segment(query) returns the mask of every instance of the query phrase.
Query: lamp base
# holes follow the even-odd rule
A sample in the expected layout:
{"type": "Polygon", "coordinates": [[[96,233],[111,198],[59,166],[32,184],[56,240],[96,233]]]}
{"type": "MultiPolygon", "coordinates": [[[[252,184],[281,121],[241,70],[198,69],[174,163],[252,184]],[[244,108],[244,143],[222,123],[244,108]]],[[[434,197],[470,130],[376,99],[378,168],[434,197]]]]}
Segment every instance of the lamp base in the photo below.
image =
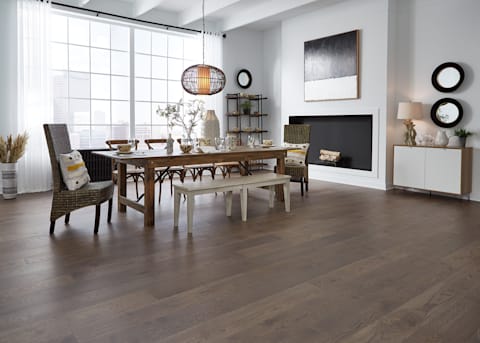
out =
{"type": "Polygon", "coordinates": [[[414,146],[416,145],[416,134],[415,125],[411,119],[407,119],[403,121],[406,128],[406,131],[404,135],[404,141],[405,145],[414,146]]]}

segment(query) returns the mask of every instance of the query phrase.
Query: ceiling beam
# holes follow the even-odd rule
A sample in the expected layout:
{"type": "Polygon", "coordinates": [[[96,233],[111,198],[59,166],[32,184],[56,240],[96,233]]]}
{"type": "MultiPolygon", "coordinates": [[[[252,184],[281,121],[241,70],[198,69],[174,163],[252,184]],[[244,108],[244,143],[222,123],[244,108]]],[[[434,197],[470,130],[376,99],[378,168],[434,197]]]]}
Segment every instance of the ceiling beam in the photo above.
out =
{"type": "MultiPolygon", "coordinates": [[[[202,19],[202,2],[198,1],[196,4],[180,13],[179,18],[179,25],[182,26],[188,25],[192,23],[202,19]]],[[[205,17],[214,14],[243,0],[206,0],[205,7],[205,17]]]]}
{"type": "Polygon", "coordinates": [[[220,25],[219,30],[224,32],[231,30],[278,15],[295,9],[304,6],[317,2],[319,0],[271,0],[267,1],[262,1],[242,9],[233,15],[226,17],[220,25]]]}
{"type": "Polygon", "coordinates": [[[78,5],[83,7],[84,6],[88,4],[91,0],[78,0],[78,5]]]}
{"type": "Polygon", "coordinates": [[[134,17],[138,17],[150,11],[156,7],[162,4],[165,0],[138,0],[134,2],[134,6],[133,15],[134,17]]]}

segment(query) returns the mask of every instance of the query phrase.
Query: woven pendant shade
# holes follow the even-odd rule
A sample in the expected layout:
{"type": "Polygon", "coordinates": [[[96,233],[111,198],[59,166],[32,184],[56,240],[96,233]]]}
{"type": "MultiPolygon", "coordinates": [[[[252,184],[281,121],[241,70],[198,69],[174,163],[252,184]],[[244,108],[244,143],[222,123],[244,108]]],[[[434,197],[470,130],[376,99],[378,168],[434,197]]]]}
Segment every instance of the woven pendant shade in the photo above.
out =
{"type": "Polygon", "coordinates": [[[183,89],[187,92],[193,95],[211,95],[219,93],[225,87],[226,79],[225,75],[221,69],[205,64],[205,0],[202,0],[202,21],[203,25],[202,36],[202,43],[203,63],[201,64],[193,65],[187,68],[182,74],[181,81],[183,89]]]}
{"type": "Polygon", "coordinates": [[[203,64],[197,64],[189,67],[183,72],[181,80],[182,80],[182,85],[185,91],[194,95],[211,95],[216,94],[223,90],[225,83],[225,74],[218,68],[203,64]]]}

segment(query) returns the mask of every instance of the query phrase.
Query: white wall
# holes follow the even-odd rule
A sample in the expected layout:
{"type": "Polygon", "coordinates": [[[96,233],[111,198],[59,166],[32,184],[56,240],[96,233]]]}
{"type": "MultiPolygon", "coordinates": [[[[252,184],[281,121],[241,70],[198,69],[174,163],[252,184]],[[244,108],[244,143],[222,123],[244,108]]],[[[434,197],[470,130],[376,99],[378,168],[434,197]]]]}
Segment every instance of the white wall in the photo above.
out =
{"type": "MultiPolygon", "coordinates": [[[[262,32],[246,29],[240,29],[227,32],[223,47],[224,51],[223,56],[223,66],[227,81],[224,91],[222,93],[225,97],[227,93],[236,93],[243,92],[251,94],[257,94],[264,93],[264,86],[263,45],[263,37],[262,32]],[[237,72],[242,69],[248,69],[252,76],[252,85],[247,89],[243,89],[238,86],[236,80],[237,72]]],[[[225,135],[227,120],[224,112],[223,117],[224,124],[221,132],[225,135]]],[[[227,111],[226,98],[225,100],[224,110],[227,111]]],[[[230,112],[234,109],[230,107],[230,112]]],[[[232,101],[229,105],[233,105],[232,101]]]]}
{"type": "MultiPolygon", "coordinates": [[[[0,91],[0,136],[6,137],[9,134],[15,134],[17,126],[16,120],[17,116],[17,42],[16,0],[2,0],[0,3],[0,91]]],[[[0,194],[2,191],[2,182],[0,177],[0,194]]]]}
{"type": "Polygon", "coordinates": [[[16,0],[2,0],[0,3],[0,83],[0,135],[5,136],[11,133],[16,133],[17,101],[16,95],[17,93],[17,41],[16,0]]]}
{"type": "Polygon", "coordinates": [[[269,98],[265,103],[265,111],[268,115],[265,119],[265,126],[270,132],[263,137],[272,139],[276,145],[281,142],[282,123],[281,116],[281,92],[282,76],[281,72],[282,62],[281,39],[281,26],[279,25],[264,32],[263,37],[263,45],[264,87],[263,94],[269,98]]]}
{"type": "Polygon", "coordinates": [[[246,92],[251,94],[262,93],[263,89],[263,42],[262,33],[257,31],[245,29],[239,29],[227,32],[224,44],[224,58],[223,65],[227,80],[226,86],[223,94],[230,93],[246,92]],[[249,88],[244,90],[237,85],[236,80],[236,75],[240,69],[248,69],[252,75],[252,84],[249,88]]]}
{"type": "MultiPolygon", "coordinates": [[[[400,55],[397,61],[397,95],[399,101],[410,99],[425,102],[425,116],[423,120],[417,123],[417,132],[422,133],[426,132],[434,135],[439,128],[434,125],[430,118],[430,106],[439,99],[445,97],[457,98],[462,104],[464,111],[464,117],[458,127],[465,127],[469,130],[475,132],[475,136],[467,138],[467,146],[474,146],[473,192],[471,198],[480,202],[480,144],[480,84],[479,80],[480,72],[480,45],[478,35],[480,31],[480,22],[478,18],[480,11],[480,1],[473,0],[440,1],[436,0],[397,0],[397,21],[398,43],[397,50],[400,55]],[[431,83],[431,74],[438,65],[448,61],[460,63],[465,71],[465,80],[463,85],[456,91],[452,93],[442,93],[434,89],[431,83]]],[[[404,128],[398,120],[396,132],[403,132],[404,128]]]]}
{"type": "Polygon", "coordinates": [[[371,173],[312,165],[310,167],[310,176],[314,178],[363,186],[385,189],[386,185],[386,156],[387,78],[388,22],[388,0],[366,0],[362,1],[351,0],[329,6],[317,11],[286,20],[282,24],[281,51],[282,69],[281,102],[282,124],[288,123],[289,115],[323,115],[346,114],[374,114],[373,153],[373,164],[371,173]],[[353,30],[360,29],[360,98],[353,100],[310,102],[304,102],[304,42],[315,39],[353,30]]]}

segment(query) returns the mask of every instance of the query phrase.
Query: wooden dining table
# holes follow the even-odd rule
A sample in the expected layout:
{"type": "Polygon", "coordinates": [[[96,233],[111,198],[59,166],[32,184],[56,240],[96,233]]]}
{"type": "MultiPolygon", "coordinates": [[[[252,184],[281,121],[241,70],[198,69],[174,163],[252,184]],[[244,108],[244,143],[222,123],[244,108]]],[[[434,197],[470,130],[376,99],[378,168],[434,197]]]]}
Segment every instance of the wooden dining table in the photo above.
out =
{"type": "MultiPolygon", "coordinates": [[[[285,164],[284,160],[287,153],[287,148],[281,147],[250,147],[238,146],[231,150],[220,151],[213,148],[209,149],[202,152],[183,153],[179,150],[168,155],[164,149],[152,150],[143,150],[133,151],[127,154],[123,154],[116,151],[96,151],[92,153],[112,159],[117,164],[118,172],[117,185],[118,183],[118,212],[126,212],[127,206],[137,210],[144,214],[144,226],[153,226],[155,223],[155,180],[156,174],[155,169],[161,167],[167,167],[183,165],[229,162],[239,162],[243,165],[248,165],[248,161],[276,159],[276,172],[280,174],[285,174],[285,164]],[[126,175],[126,169],[127,165],[134,165],[144,169],[144,198],[143,203],[127,198],[126,175]]],[[[277,199],[283,201],[283,188],[280,186],[276,188],[277,199]]]]}

